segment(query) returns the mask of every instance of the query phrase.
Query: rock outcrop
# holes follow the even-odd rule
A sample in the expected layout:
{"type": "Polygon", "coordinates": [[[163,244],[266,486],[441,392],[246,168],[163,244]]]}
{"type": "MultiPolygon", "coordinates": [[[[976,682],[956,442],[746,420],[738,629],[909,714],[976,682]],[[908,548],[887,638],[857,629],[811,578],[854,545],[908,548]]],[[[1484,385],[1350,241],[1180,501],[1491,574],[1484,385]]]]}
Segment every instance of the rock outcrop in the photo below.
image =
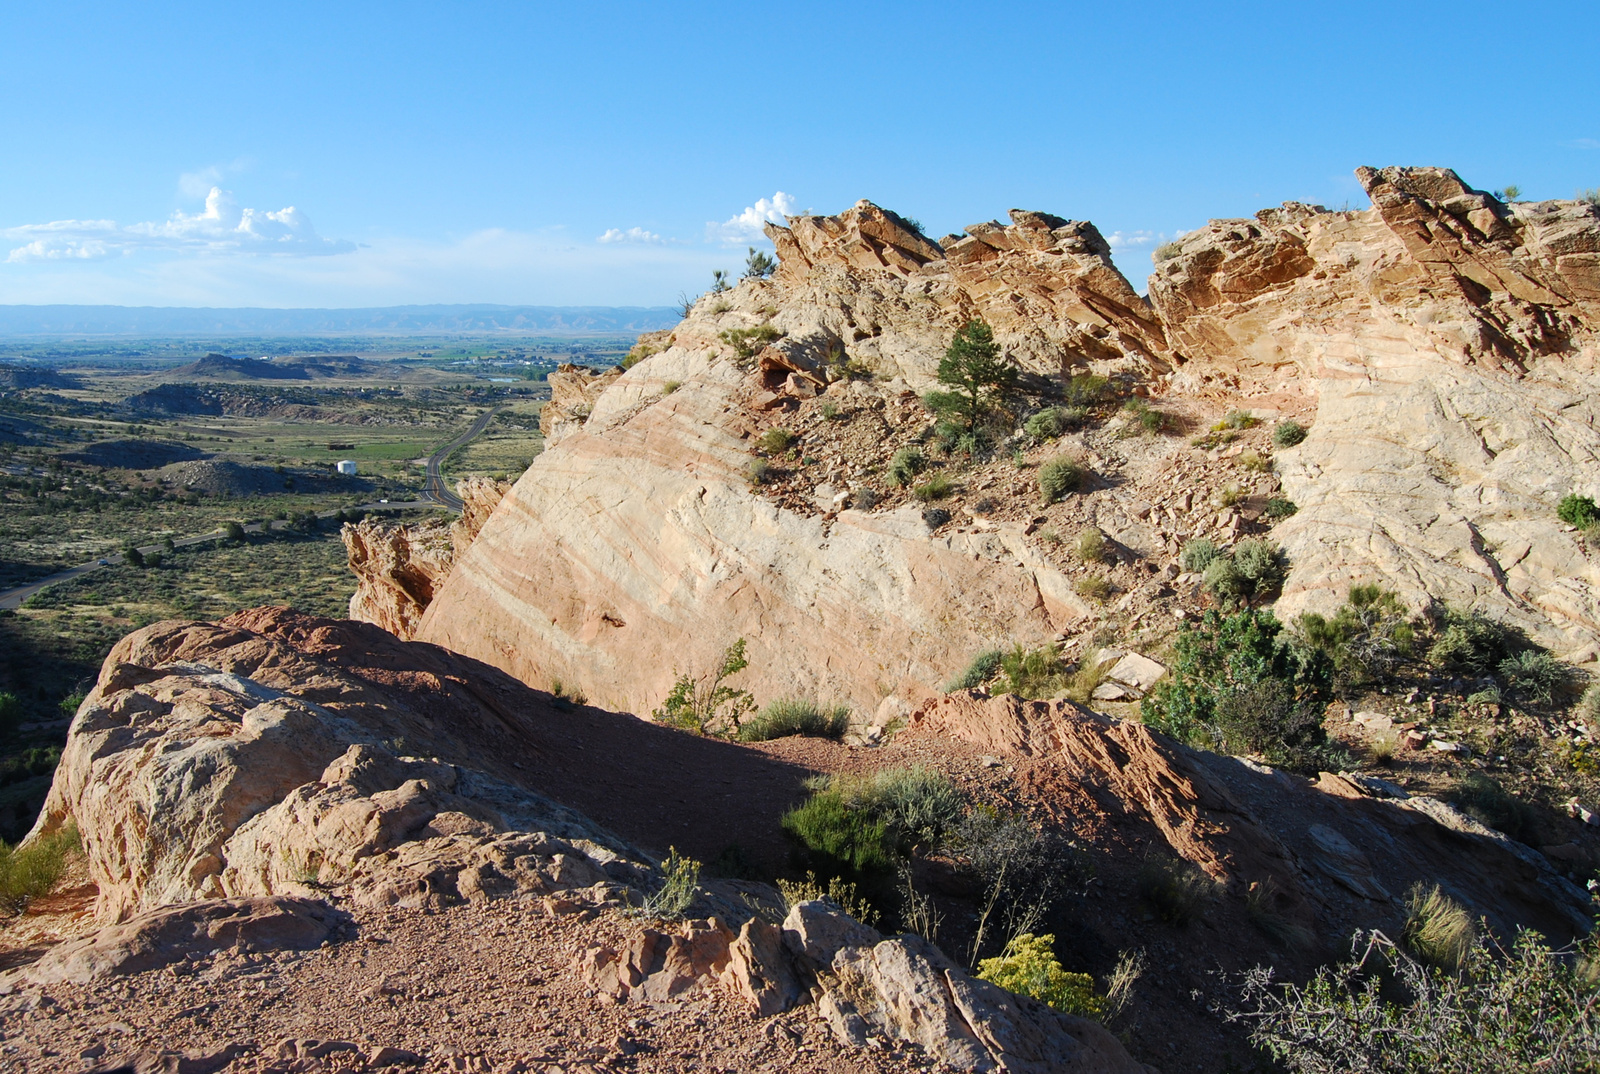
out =
{"type": "Polygon", "coordinates": [[[1024,776],[1059,818],[1098,816],[1150,825],[1170,849],[1237,893],[1265,884],[1275,893],[1274,913],[1307,929],[1328,933],[1333,922],[1349,930],[1378,918],[1386,928],[1399,929],[1401,899],[1412,884],[1446,883],[1450,894],[1507,936],[1529,924],[1551,935],[1582,934],[1591,923],[1589,894],[1562,876],[1542,854],[1485,826],[1436,798],[1415,796],[1381,781],[1323,773],[1316,783],[1251,762],[1183,747],[1138,722],[1113,720],[1065,700],[1046,702],[964,691],[929,699],[910,714],[911,729],[967,741],[995,755],[1043,761],[1024,776]],[[1366,911],[1349,916],[1351,897],[1366,911]]]}
{"type": "MultiPolygon", "coordinates": [[[[735,638],[746,637],[753,661],[741,684],[763,697],[822,694],[869,710],[891,692],[912,700],[955,673],[975,651],[999,643],[1037,644],[1087,623],[1096,612],[1030,537],[1032,523],[943,528],[937,510],[862,508],[852,500],[848,465],[797,512],[750,487],[751,441],[820,393],[836,409],[892,411],[902,393],[928,388],[951,332],[980,315],[1029,375],[1045,378],[1087,369],[1145,378],[1146,391],[1222,408],[1292,398],[1317,402],[1311,438],[1275,456],[1281,492],[1301,510],[1274,530],[1293,564],[1280,610],[1329,609],[1353,583],[1375,581],[1397,590],[1415,608],[1435,599],[1479,608],[1514,622],[1580,664],[1600,653],[1599,575],[1577,537],[1554,520],[1554,505],[1567,491],[1600,495],[1594,372],[1600,209],[1572,202],[1503,205],[1442,169],[1362,169],[1375,208],[1357,213],[1290,204],[1247,221],[1218,221],[1190,235],[1156,268],[1148,304],[1120,277],[1094,227],[1028,211],[935,243],[893,214],[864,202],[836,217],[801,217],[769,230],[781,256],[777,275],[703,298],[664,343],[593,397],[596,378],[572,372],[575,405],[591,414],[523,474],[416,625],[417,635],[497,665],[534,684],[561,682],[611,706],[649,712],[680,673],[703,674],[735,638]]],[[[1123,537],[1136,555],[1166,556],[1210,522],[1147,515],[1149,534],[1123,537]]],[[[1245,520],[1224,510],[1216,524],[1238,536],[1245,520]]]]}
{"type": "Polygon", "coordinates": [[[258,950],[306,950],[343,938],[353,927],[348,915],[319,899],[280,896],[236,899],[220,899],[152,910],[87,936],[57,944],[35,962],[0,975],[0,993],[22,985],[51,985],[64,982],[87,983],[115,976],[139,973],[202,957],[222,949],[243,947],[258,950]]]}
{"type": "Polygon", "coordinates": [[[1441,168],[1362,168],[1357,174],[1374,202],[1370,211],[1334,212],[1292,203],[1245,220],[1216,221],[1184,237],[1176,255],[1158,265],[1149,292],[1174,348],[1188,361],[1172,379],[1171,390],[1230,393],[1302,392],[1317,399],[1316,421],[1305,444],[1277,455],[1285,493],[1301,510],[1276,531],[1294,565],[1280,607],[1286,614],[1333,607],[1352,583],[1376,581],[1400,591],[1415,608],[1434,598],[1470,605],[1519,624],[1546,644],[1581,661],[1594,658],[1600,634],[1599,572],[1553,510],[1566,493],[1600,494],[1596,361],[1600,354],[1600,208],[1580,202],[1502,203],[1441,168]]]}
{"type": "Polygon", "coordinates": [[[540,411],[540,431],[548,448],[584,424],[599,397],[624,372],[620,367],[599,371],[570,363],[563,363],[546,377],[551,390],[551,398],[540,411]]]}
{"type": "MultiPolygon", "coordinates": [[[[639,362],[600,393],[581,428],[552,443],[502,502],[415,629],[418,636],[502,667],[532,684],[563,683],[610,707],[649,712],[681,673],[700,674],[739,636],[749,640],[752,667],[741,682],[762,697],[810,694],[841,697],[868,711],[896,688],[913,694],[940,683],[978,651],[1004,638],[1039,644],[1086,617],[1090,607],[1025,538],[1025,524],[974,534],[933,536],[920,510],[835,510],[816,518],[776,508],[749,488],[750,442],[761,410],[822,391],[869,406],[885,390],[838,376],[848,362],[874,369],[892,393],[930,386],[950,334],[976,315],[991,318],[1009,349],[1036,376],[1057,376],[1065,369],[1161,369],[1162,337],[1148,307],[1111,265],[1108,247],[1092,226],[1019,210],[1010,225],[986,224],[941,248],[869,202],[837,217],[797,218],[790,229],[772,229],[782,259],[777,278],[702,297],[665,350],[639,362]],[[764,328],[741,359],[734,340],[764,328]]],[[[588,391],[598,382],[574,369],[561,392],[588,391]]]]}
{"type": "MultiPolygon", "coordinates": [[[[529,787],[524,762],[551,751],[551,712],[530,713],[528,691],[427,646],[390,640],[372,629],[262,608],[221,624],[167,622],[143,629],[118,644],[75,719],[38,832],[77,823],[108,926],[0,978],[0,989],[90,980],[153,969],[225,948],[307,948],[344,939],[352,920],[320,900],[333,893],[359,908],[431,910],[510,898],[545,899],[552,915],[580,906],[642,906],[661,878],[650,858],[582,814],[529,787]]],[[[698,888],[694,909],[715,913],[672,932],[641,927],[623,950],[592,948],[577,963],[615,998],[663,1002],[697,988],[724,988],[759,1015],[774,1015],[821,996],[842,1040],[862,1046],[872,1037],[913,1042],[958,1070],[1141,1074],[1144,1070],[1106,1030],[973,979],[931,946],[913,937],[882,939],[829,903],[799,903],[781,928],[766,921],[778,894],[762,885],[723,881],[698,888]]],[[[638,740],[633,751],[608,750],[610,763],[643,775],[671,758],[638,740]]],[[[619,717],[635,735],[703,748],[702,740],[619,717]]],[[[706,793],[693,769],[674,765],[670,775],[683,793],[706,793]]],[[[701,774],[726,787],[729,764],[701,774]]],[[[572,751],[607,745],[564,735],[572,751]]]]}
{"type": "Polygon", "coordinates": [[[404,525],[372,518],[344,526],[341,532],[351,570],[357,577],[357,588],[350,601],[350,617],[379,626],[402,639],[411,639],[423,614],[455,562],[476,537],[482,526],[510,487],[509,483],[475,475],[457,483],[457,493],[464,503],[461,515],[452,523],[439,520],[404,525]]]}

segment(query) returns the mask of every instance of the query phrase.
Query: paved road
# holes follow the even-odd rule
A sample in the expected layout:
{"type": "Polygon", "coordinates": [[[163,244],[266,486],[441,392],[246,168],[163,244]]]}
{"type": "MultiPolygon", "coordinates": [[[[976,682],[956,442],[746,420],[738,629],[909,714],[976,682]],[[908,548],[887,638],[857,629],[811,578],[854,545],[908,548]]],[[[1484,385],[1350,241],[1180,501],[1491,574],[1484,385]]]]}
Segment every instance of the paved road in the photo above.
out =
{"type": "Polygon", "coordinates": [[[445,484],[440,471],[441,464],[451,453],[482,434],[495,415],[505,408],[501,406],[485,411],[468,430],[436,451],[427,461],[424,495],[434,502],[458,513],[463,509],[463,502],[445,484]]]}
{"type": "MultiPolygon", "coordinates": [[[[16,609],[27,598],[47,587],[82,575],[105,565],[123,563],[123,556],[119,551],[21,586],[0,592],[0,609],[16,609]]],[[[366,503],[350,510],[379,511],[434,507],[439,505],[429,500],[366,503]]],[[[225,531],[221,528],[207,533],[178,538],[173,541],[174,546],[188,546],[221,538],[225,531]]],[[[285,519],[245,525],[246,532],[261,532],[266,528],[280,530],[288,527],[291,523],[285,519]]],[[[138,548],[141,553],[164,551],[163,544],[152,544],[138,548]]],[[[337,509],[318,512],[318,517],[327,518],[339,513],[337,509]]]]}

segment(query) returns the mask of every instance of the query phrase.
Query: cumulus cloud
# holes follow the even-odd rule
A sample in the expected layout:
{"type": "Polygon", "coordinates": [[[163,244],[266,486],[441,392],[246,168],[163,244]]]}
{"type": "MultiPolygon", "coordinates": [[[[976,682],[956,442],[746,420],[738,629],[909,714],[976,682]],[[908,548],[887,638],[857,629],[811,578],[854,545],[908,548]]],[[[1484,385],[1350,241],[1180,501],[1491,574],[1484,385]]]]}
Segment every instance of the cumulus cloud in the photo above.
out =
{"type": "Polygon", "coordinates": [[[1146,230],[1123,231],[1119,230],[1111,233],[1105,237],[1108,244],[1114,251],[1143,248],[1149,246],[1159,240],[1156,233],[1146,230]]]}
{"type": "Polygon", "coordinates": [[[597,241],[604,243],[636,243],[659,244],[665,241],[660,235],[640,227],[634,227],[624,230],[612,227],[599,237],[597,241]]]}
{"type": "Polygon", "coordinates": [[[292,206],[275,211],[239,207],[231,194],[214,185],[206,195],[204,211],[192,214],[177,212],[166,221],[119,226],[114,222],[68,220],[0,229],[0,237],[20,244],[10,249],[6,262],[97,259],[149,249],[218,253],[235,252],[263,252],[306,256],[346,253],[356,249],[355,243],[319,237],[306,214],[292,206]]]}
{"type": "Polygon", "coordinates": [[[736,244],[764,238],[763,228],[766,223],[784,224],[797,207],[795,200],[784,192],[778,190],[771,199],[761,198],[738,214],[721,223],[707,222],[708,239],[731,244],[736,244]]]}

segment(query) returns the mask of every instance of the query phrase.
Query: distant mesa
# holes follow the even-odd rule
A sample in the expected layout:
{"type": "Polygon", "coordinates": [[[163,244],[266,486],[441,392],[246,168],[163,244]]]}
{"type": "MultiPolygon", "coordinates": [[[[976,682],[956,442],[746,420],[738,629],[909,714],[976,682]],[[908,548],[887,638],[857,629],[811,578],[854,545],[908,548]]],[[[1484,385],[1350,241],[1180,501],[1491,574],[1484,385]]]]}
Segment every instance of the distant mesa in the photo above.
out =
{"type": "Polygon", "coordinates": [[[352,356],[264,359],[210,353],[201,359],[169,370],[167,376],[229,380],[302,380],[369,375],[380,370],[375,364],[352,356]]]}
{"type": "Polygon", "coordinates": [[[162,468],[158,473],[159,478],[177,491],[217,496],[250,496],[289,492],[313,493],[335,491],[367,490],[371,485],[366,479],[337,475],[327,470],[258,466],[222,459],[201,459],[176,463],[162,468]]]}
{"type": "Polygon", "coordinates": [[[170,370],[169,375],[183,377],[200,377],[232,380],[255,379],[308,379],[308,374],[302,365],[290,366],[246,357],[236,358],[221,354],[211,353],[196,361],[170,370]]]}
{"type": "Polygon", "coordinates": [[[68,389],[82,387],[81,382],[71,376],[63,374],[51,368],[0,364],[0,389],[57,388],[68,389]]]}
{"type": "Polygon", "coordinates": [[[99,442],[60,456],[64,461],[104,467],[144,470],[164,467],[172,464],[209,458],[209,454],[190,445],[174,441],[139,439],[120,439],[99,442]]]}

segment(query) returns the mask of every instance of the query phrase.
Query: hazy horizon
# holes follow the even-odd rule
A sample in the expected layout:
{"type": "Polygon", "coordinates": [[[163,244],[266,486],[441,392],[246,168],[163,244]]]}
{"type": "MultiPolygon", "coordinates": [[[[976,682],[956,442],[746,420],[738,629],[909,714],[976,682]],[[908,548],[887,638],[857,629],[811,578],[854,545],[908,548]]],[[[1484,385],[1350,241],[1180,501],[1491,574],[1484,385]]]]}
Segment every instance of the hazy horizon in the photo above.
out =
{"type": "Polygon", "coordinates": [[[282,2],[264,24],[258,12],[180,1],[155,8],[69,0],[7,12],[0,42],[0,137],[11,150],[0,184],[0,303],[245,308],[358,308],[451,303],[653,307],[706,290],[714,268],[737,272],[766,224],[806,210],[836,214],[863,197],[920,221],[934,237],[1023,208],[1094,222],[1110,240],[1119,269],[1142,289],[1155,245],[1214,218],[1244,217],[1285,200],[1366,207],[1352,170],[1361,165],[1447,165],[1481,190],[1517,184],[1528,199],[1557,198],[1600,185],[1600,114],[1593,109],[1596,32],[1591,5],[1548,1],[1509,10],[1477,0],[1396,5],[1357,0],[1333,10],[1262,4],[1114,6],[1010,0],[997,4],[812,4],[803,9],[631,6],[601,9],[486,3],[467,8],[282,2]],[[1459,55],[1507,22],[1539,32],[1538,78],[1513,63],[1460,63],[1459,55]]]}

